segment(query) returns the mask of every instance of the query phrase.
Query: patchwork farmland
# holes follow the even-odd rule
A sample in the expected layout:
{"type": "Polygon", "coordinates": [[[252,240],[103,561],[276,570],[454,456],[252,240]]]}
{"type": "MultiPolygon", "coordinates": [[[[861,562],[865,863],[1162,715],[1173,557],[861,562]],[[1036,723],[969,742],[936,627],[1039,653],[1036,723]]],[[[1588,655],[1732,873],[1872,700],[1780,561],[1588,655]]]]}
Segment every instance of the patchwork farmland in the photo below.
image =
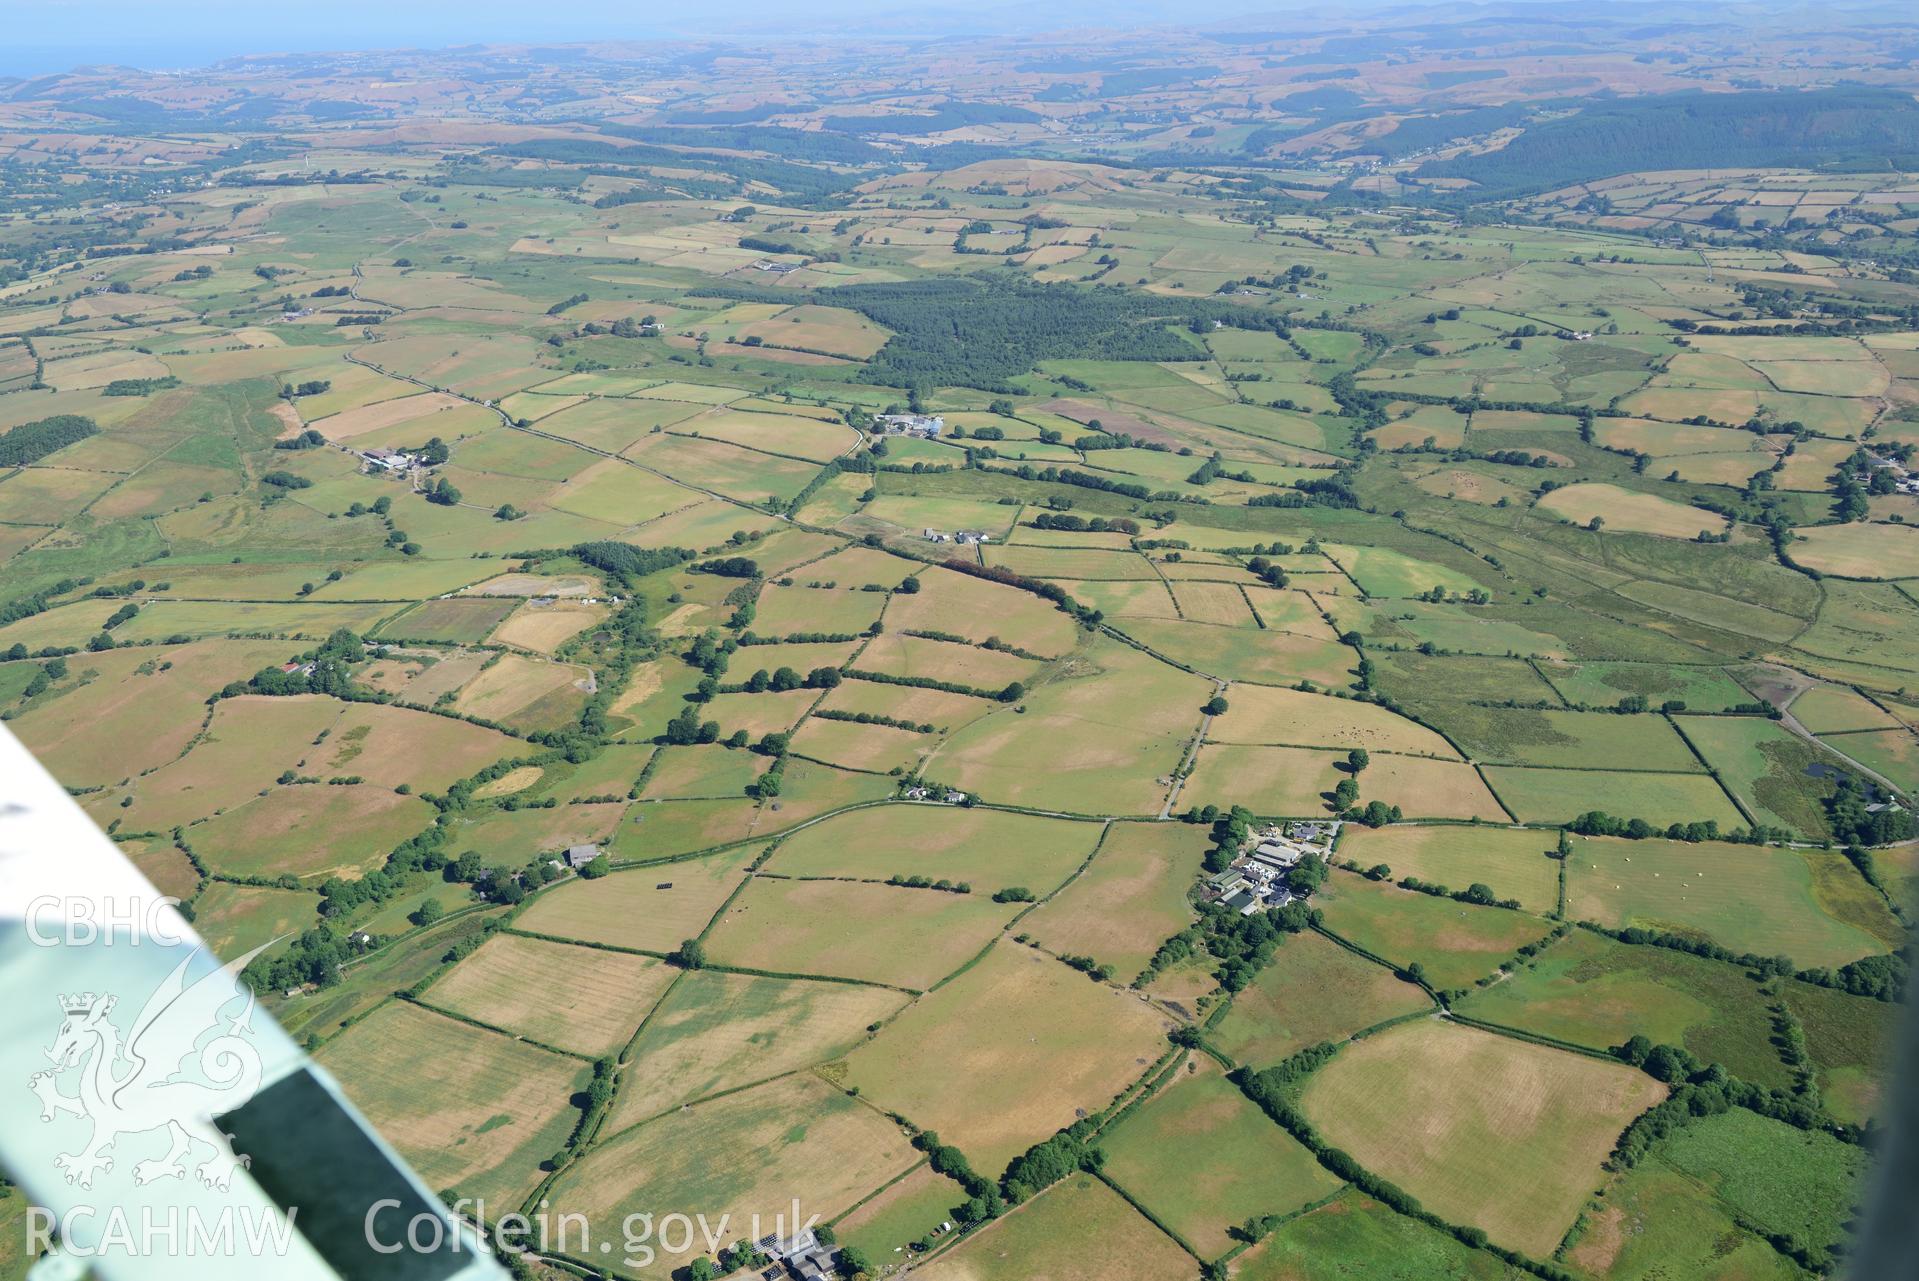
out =
{"type": "MultiPolygon", "coordinates": [[[[484,1228],[516,1213],[729,1215],[725,1237],[636,1262],[555,1248],[532,1275],[690,1281],[775,1275],[998,1281],[1819,1277],[1837,1268],[1891,1090],[1890,1049],[1907,978],[1919,800],[1919,190],[1904,173],[1698,159],[1575,178],[1536,147],[1594,102],[1625,113],[1647,93],[1741,100],[1782,49],[1623,54],[1409,52],[1224,29],[1169,35],[1165,58],[1099,35],[1091,59],[1035,39],[802,50],[396,53],[153,75],[117,68],[9,83],[0,120],[0,716],[222,957],[264,948],[244,979],[437,1192],[485,1200],[484,1228]],[[828,1230],[807,1244],[742,1228],[799,1200],[828,1230]]],[[[1840,114],[1861,110],[1822,40],[1789,86],[1840,114]]]]}

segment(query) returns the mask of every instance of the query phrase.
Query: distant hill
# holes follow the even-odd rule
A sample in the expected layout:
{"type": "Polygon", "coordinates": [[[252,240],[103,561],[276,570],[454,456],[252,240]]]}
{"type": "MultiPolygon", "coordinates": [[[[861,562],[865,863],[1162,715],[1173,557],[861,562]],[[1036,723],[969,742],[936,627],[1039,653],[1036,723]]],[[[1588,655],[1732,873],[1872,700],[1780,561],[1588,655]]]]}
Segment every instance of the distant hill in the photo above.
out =
{"type": "Polygon", "coordinates": [[[1417,171],[1420,178],[1466,178],[1479,185],[1473,199],[1498,199],[1619,174],[1650,170],[1751,166],[1860,167],[1919,168],[1919,104],[1908,94],[1879,89],[1844,88],[1806,92],[1780,91],[1720,94],[1693,92],[1592,104],[1567,117],[1533,125],[1502,150],[1427,164],[1417,171]]]}

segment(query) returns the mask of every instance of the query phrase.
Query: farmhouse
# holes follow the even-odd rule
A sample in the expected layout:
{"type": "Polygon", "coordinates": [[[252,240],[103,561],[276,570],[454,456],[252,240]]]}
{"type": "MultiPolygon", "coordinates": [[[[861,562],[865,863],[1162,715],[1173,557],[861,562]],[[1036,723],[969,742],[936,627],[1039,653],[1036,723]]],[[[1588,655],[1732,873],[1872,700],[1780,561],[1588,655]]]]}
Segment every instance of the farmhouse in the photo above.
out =
{"type": "Polygon", "coordinates": [[[954,540],[961,545],[974,545],[986,543],[991,541],[991,535],[983,531],[971,530],[973,531],[959,531],[954,536],[954,540]]]}
{"type": "Polygon", "coordinates": [[[930,439],[938,438],[944,431],[944,421],[942,416],[931,416],[912,413],[892,413],[876,415],[875,421],[885,434],[914,436],[930,439]]]}
{"type": "Polygon", "coordinates": [[[566,860],[569,867],[577,871],[601,856],[600,846],[593,844],[584,844],[571,847],[566,851],[566,860]]]}
{"type": "Polygon", "coordinates": [[[380,448],[372,448],[360,452],[360,457],[373,468],[389,470],[405,470],[411,466],[410,456],[397,451],[380,448]]]}

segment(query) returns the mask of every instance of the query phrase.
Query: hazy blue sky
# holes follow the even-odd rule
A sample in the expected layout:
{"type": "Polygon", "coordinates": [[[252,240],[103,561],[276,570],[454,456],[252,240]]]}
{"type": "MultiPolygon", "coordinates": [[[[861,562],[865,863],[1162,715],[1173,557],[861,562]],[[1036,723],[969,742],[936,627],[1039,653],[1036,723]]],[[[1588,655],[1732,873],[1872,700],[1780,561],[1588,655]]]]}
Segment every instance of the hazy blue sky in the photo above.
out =
{"type": "Polygon", "coordinates": [[[5,0],[7,35],[0,43],[0,74],[35,75],[89,62],[113,62],[151,68],[191,66],[243,53],[443,46],[480,42],[555,42],[700,34],[755,35],[789,31],[849,35],[878,32],[947,33],[1199,20],[1286,5],[1234,0],[1056,0],[1044,5],[989,0],[976,4],[891,0],[733,0],[717,5],[672,5],[630,0],[315,0],[306,4],[282,0],[5,0]]]}

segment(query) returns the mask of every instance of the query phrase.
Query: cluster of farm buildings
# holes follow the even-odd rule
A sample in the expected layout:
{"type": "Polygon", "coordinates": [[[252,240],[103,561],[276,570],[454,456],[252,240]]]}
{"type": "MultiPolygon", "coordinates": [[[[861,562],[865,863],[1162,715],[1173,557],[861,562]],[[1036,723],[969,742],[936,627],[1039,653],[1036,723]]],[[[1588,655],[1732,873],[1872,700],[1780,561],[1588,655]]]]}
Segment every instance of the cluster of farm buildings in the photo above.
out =
{"type": "Polygon", "coordinates": [[[412,455],[404,451],[381,448],[369,448],[358,452],[360,458],[367,464],[370,471],[383,471],[406,472],[416,465],[416,461],[412,455]]]}
{"type": "Polygon", "coordinates": [[[755,1248],[774,1262],[759,1274],[763,1281],[831,1281],[839,1276],[834,1248],[820,1241],[812,1231],[804,1229],[788,1239],[771,1234],[755,1242],[755,1248]]]}
{"type": "Polygon", "coordinates": [[[874,422],[878,431],[888,436],[908,436],[926,439],[938,439],[944,432],[944,421],[942,416],[911,413],[887,413],[875,416],[874,422]]]}
{"type": "Polygon", "coordinates": [[[1204,893],[1207,900],[1248,915],[1286,905],[1294,897],[1286,882],[1289,871],[1308,854],[1329,860],[1340,825],[1337,820],[1274,825],[1252,832],[1239,854],[1225,870],[1208,879],[1204,893]]]}
{"type": "Polygon", "coordinates": [[[1895,459],[1875,454],[1867,453],[1868,467],[1873,470],[1889,469],[1894,473],[1896,487],[1899,492],[1911,495],[1919,495],[1919,476],[1909,471],[1895,459]]]}

